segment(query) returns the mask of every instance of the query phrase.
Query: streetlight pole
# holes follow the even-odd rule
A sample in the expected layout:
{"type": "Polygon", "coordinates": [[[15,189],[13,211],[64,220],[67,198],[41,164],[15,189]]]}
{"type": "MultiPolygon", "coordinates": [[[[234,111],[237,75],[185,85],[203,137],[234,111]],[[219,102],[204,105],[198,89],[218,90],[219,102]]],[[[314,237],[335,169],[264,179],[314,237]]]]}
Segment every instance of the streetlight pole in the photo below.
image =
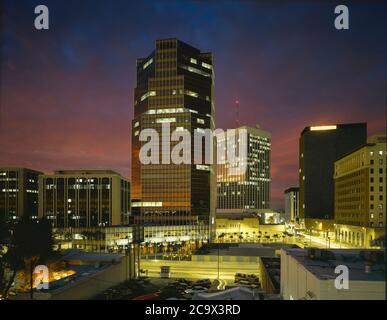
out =
{"type": "Polygon", "coordinates": [[[309,229],[310,237],[310,247],[312,247],[311,243],[312,245],[312,238],[311,240],[312,233],[312,229],[309,229]]]}
{"type": "Polygon", "coordinates": [[[218,271],[217,278],[219,282],[220,280],[220,252],[219,241],[217,245],[218,249],[218,271]]]}

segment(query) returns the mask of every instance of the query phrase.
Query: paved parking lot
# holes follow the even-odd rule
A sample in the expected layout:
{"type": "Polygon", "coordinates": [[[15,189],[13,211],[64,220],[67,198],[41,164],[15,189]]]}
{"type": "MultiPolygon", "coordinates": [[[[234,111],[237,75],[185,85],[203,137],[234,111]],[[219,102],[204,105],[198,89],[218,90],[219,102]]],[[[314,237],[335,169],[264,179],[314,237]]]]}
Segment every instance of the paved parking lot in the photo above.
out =
{"type": "MultiPolygon", "coordinates": [[[[191,288],[196,284],[197,281],[191,280],[191,285],[180,286],[175,279],[147,278],[142,280],[131,280],[109,289],[95,297],[96,300],[163,300],[171,298],[182,299],[190,299],[193,294],[185,294],[184,290],[191,288]]],[[[208,285],[208,289],[215,290],[218,284],[216,282],[212,285],[208,285]]]]}

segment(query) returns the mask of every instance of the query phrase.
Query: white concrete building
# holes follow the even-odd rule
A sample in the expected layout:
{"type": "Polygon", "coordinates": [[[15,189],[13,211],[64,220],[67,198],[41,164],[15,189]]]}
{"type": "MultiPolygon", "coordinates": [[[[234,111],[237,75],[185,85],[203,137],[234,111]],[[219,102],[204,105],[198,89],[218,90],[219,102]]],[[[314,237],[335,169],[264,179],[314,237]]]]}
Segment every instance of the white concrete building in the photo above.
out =
{"type": "Polygon", "coordinates": [[[283,299],[288,300],[385,300],[385,292],[384,252],[380,250],[362,250],[342,249],[326,250],[316,249],[307,251],[303,249],[286,248],[281,250],[281,295],[283,299]],[[347,289],[337,289],[335,285],[335,280],[341,273],[335,273],[335,268],[340,265],[348,266],[349,285],[347,289]]]}

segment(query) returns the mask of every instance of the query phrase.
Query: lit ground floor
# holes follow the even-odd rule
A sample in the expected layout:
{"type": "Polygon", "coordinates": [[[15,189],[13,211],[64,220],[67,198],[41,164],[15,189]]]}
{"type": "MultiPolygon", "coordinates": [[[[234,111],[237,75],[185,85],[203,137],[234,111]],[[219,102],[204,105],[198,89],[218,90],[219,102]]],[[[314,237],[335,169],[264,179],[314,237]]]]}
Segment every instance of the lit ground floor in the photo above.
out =
{"type": "Polygon", "coordinates": [[[194,224],[196,225],[160,226],[149,226],[141,227],[136,225],[130,226],[114,226],[104,227],[82,228],[55,229],[54,234],[55,242],[58,250],[73,249],[78,249],[90,252],[112,252],[125,253],[134,243],[141,244],[141,250],[140,254],[148,256],[150,255],[155,256],[175,253],[183,256],[200,247],[209,241],[209,229],[208,225],[194,224]]]}
{"type": "Polygon", "coordinates": [[[334,236],[335,242],[343,243],[350,245],[354,247],[361,247],[365,248],[378,247],[383,245],[383,243],[377,240],[384,236],[385,236],[385,228],[377,228],[361,227],[349,225],[345,225],[337,224],[335,227],[334,236]]]}
{"type": "Polygon", "coordinates": [[[292,233],[296,233],[304,236],[305,240],[308,240],[321,244],[317,247],[336,248],[379,248],[385,246],[385,228],[378,228],[362,227],[350,225],[335,224],[333,220],[305,219],[302,224],[297,226],[293,225],[287,225],[287,231],[291,230],[292,233]]]}

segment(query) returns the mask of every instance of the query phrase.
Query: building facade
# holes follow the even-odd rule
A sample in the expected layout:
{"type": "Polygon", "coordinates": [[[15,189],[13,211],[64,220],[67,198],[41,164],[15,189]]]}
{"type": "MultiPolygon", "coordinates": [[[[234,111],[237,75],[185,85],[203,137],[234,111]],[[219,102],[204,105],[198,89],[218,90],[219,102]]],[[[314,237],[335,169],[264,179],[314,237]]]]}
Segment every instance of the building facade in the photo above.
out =
{"type": "Polygon", "coordinates": [[[124,224],[128,224],[131,209],[130,194],[130,182],[114,171],[106,170],[62,170],[49,175],[43,175],[39,176],[39,217],[45,217],[51,220],[54,228],[85,227],[112,226],[124,224]]]}
{"type": "Polygon", "coordinates": [[[385,285],[385,269],[384,252],[381,250],[337,249],[324,250],[326,249],[312,249],[308,250],[292,248],[284,248],[281,250],[280,281],[280,293],[283,300],[385,300],[386,296],[385,285]],[[340,284],[345,281],[337,277],[344,275],[343,267],[347,267],[349,271],[349,283],[348,288],[341,287],[337,288],[336,279],[340,280],[340,284]]]}
{"type": "MultiPolygon", "coordinates": [[[[146,225],[179,225],[201,223],[212,223],[215,210],[216,195],[214,170],[212,164],[196,165],[194,161],[194,131],[204,132],[207,128],[213,130],[215,125],[214,78],[213,59],[211,53],[205,53],[177,39],[156,40],[156,48],[149,56],[137,60],[137,83],[134,96],[134,118],[132,122],[132,180],[133,186],[132,201],[133,213],[137,219],[146,225]],[[160,162],[145,164],[140,161],[140,151],[145,142],[140,140],[141,132],[145,129],[153,129],[161,138],[163,127],[167,132],[167,146],[163,144],[159,152],[159,158],[160,162]],[[170,141],[169,136],[170,132],[184,132],[191,133],[191,143],[188,147],[191,152],[191,163],[172,164],[170,153],[178,141],[170,141]]],[[[165,136],[158,142],[164,141],[165,136]]]]}
{"type": "Polygon", "coordinates": [[[386,219],[386,181],[387,177],[386,152],[386,135],[378,135],[370,138],[367,144],[348,154],[339,159],[335,163],[335,170],[334,174],[335,188],[335,233],[336,241],[344,242],[357,246],[370,246],[375,238],[379,238],[385,234],[386,219]]]}
{"type": "Polygon", "coordinates": [[[13,220],[25,217],[38,217],[38,176],[43,173],[37,171],[25,168],[0,168],[0,219],[13,220]]]}
{"type": "Polygon", "coordinates": [[[299,143],[299,175],[300,197],[300,218],[304,220],[306,228],[314,229],[317,224],[316,229],[332,228],[334,215],[334,161],[345,154],[365,144],[367,137],[367,127],[366,123],[356,123],[354,124],[342,124],[323,126],[315,126],[307,127],[302,131],[299,143]]]}
{"type": "Polygon", "coordinates": [[[285,199],[285,221],[287,222],[298,223],[299,221],[299,188],[297,187],[293,187],[288,189],[284,191],[285,199]]]}
{"type": "Polygon", "coordinates": [[[218,149],[228,145],[225,140],[230,139],[235,142],[234,148],[239,151],[239,142],[240,144],[239,131],[242,129],[246,130],[247,136],[247,147],[246,160],[242,156],[238,159],[239,163],[233,164],[218,158],[217,173],[217,211],[234,209],[238,210],[265,209],[270,208],[270,163],[271,141],[271,133],[257,128],[243,126],[233,131],[222,133],[216,135],[217,145],[218,149]],[[233,165],[237,165],[240,163],[246,163],[246,168],[245,172],[237,175],[230,175],[230,169],[233,165]],[[236,135],[234,137],[229,135],[236,135]]]}

